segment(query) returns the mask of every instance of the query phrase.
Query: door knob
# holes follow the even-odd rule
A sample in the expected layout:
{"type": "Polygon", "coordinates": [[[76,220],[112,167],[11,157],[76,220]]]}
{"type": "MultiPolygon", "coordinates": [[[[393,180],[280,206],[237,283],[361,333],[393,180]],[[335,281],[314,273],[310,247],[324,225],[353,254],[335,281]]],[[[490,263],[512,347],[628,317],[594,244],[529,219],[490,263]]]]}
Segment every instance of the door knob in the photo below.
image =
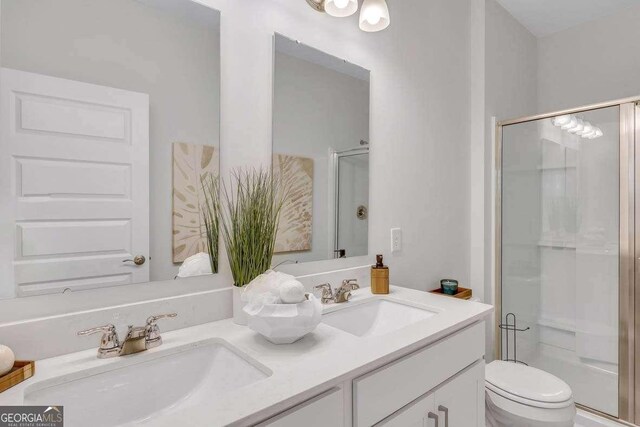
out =
{"type": "Polygon", "coordinates": [[[142,265],[146,262],[146,258],[142,255],[137,255],[132,259],[128,259],[121,261],[124,263],[131,262],[138,266],[142,265]]]}

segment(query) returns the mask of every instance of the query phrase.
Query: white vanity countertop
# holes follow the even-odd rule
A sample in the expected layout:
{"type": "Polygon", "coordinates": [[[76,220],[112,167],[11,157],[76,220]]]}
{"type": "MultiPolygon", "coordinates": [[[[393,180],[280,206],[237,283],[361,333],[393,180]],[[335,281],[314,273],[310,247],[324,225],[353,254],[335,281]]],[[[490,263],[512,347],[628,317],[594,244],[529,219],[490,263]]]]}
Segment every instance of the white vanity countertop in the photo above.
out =
{"type": "MultiPolygon", "coordinates": [[[[351,302],[326,306],[325,312],[343,309],[375,298],[392,300],[433,311],[436,315],[385,335],[368,337],[358,337],[321,323],[315,331],[294,344],[275,346],[247,327],[236,325],[229,319],[164,333],[162,346],[142,353],[111,359],[97,359],[95,349],[38,361],[34,377],[0,394],[0,405],[23,405],[24,390],[34,383],[46,380],[63,381],[76,377],[81,370],[103,368],[107,372],[111,363],[122,363],[123,358],[134,364],[156,353],[214,338],[222,340],[253,359],[253,363],[272,373],[268,377],[231,392],[208,405],[184,403],[180,408],[149,420],[149,425],[157,426],[250,424],[261,421],[339,384],[347,378],[362,374],[483,319],[493,311],[493,306],[431,294],[406,288],[392,287],[389,296],[372,295],[368,288],[354,291],[351,302]]],[[[96,337],[96,349],[99,341],[96,337]]]]}

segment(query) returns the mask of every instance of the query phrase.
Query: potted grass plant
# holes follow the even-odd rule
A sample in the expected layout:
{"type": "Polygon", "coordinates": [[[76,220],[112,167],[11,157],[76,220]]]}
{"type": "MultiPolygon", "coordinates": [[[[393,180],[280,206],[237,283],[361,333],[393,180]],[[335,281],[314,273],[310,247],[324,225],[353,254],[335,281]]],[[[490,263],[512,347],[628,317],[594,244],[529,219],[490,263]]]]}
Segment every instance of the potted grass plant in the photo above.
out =
{"type": "Polygon", "coordinates": [[[201,209],[205,229],[206,241],[212,273],[218,273],[219,247],[219,214],[214,195],[219,194],[219,176],[210,173],[202,177],[202,187],[204,195],[204,203],[201,209]]]}
{"type": "Polygon", "coordinates": [[[241,293],[243,287],[270,268],[274,251],[280,213],[286,197],[285,191],[281,188],[280,181],[271,171],[252,169],[248,170],[235,170],[228,183],[223,181],[217,185],[210,185],[208,192],[219,221],[219,229],[225,246],[230,267],[234,282],[234,323],[247,324],[246,314],[242,310],[241,293]]]}

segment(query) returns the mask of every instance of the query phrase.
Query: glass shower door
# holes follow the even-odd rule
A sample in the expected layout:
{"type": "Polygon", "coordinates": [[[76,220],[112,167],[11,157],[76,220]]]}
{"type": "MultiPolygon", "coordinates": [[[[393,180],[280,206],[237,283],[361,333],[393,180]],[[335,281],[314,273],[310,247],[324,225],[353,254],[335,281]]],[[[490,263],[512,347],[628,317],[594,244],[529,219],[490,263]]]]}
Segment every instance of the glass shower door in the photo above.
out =
{"type": "Polygon", "coordinates": [[[368,149],[360,149],[337,154],[336,217],[336,252],[340,256],[359,256],[368,254],[368,211],[369,189],[369,154],[368,149]]]}
{"type": "MultiPolygon", "coordinates": [[[[516,349],[510,339],[508,348],[511,359],[516,351],[518,361],[554,374],[570,385],[577,403],[615,417],[619,411],[620,296],[621,174],[620,105],[502,126],[501,153],[501,196],[500,286],[502,323],[509,312],[516,316],[519,330],[516,349]]],[[[498,329],[501,335],[501,356],[506,357],[506,332],[498,329]]]]}

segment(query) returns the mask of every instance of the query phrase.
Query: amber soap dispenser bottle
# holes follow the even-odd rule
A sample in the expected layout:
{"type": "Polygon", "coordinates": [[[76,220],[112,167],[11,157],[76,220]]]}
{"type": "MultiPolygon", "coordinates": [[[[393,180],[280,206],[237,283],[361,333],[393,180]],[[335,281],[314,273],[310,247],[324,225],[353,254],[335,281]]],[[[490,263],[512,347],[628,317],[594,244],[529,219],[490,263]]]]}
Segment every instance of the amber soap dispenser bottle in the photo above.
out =
{"type": "Polygon", "coordinates": [[[376,265],[371,267],[371,292],[374,294],[389,294],[389,268],[383,264],[383,255],[376,255],[376,265]]]}

